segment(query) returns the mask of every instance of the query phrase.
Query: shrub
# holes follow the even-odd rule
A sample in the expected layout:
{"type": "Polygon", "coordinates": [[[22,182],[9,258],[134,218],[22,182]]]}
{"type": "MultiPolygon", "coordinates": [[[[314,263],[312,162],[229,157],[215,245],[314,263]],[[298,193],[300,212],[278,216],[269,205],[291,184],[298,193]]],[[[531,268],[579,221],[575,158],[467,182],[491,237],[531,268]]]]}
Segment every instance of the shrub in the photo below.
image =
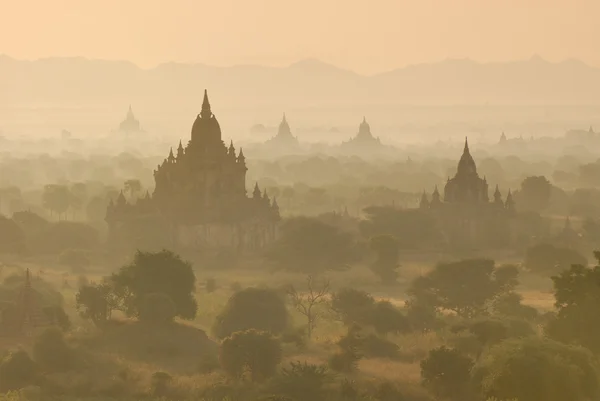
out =
{"type": "Polygon", "coordinates": [[[213,329],[214,334],[219,338],[224,338],[236,332],[252,329],[269,332],[273,334],[281,334],[288,326],[289,318],[287,309],[283,297],[276,291],[271,289],[257,288],[248,288],[233,294],[229,299],[224,309],[217,317],[213,329]]]}
{"type": "Polygon", "coordinates": [[[399,354],[399,348],[397,344],[388,340],[379,337],[373,334],[371,334],[365,337],[362,347],[363,352],[366,357],[381,358],[388,358],[393,359],[398,358],[399,354]]]}
{"type": "Polygon", "coordinates": [[[333,378],[325,366],[296,362],[291,362],[289,367],[283,368],[280,374],[273,379],[270,388],[273,394],[284,396],[297,401],[310,401],[325,400],[326,386],[332,382],[333,378]]]}
{"type": "Polygon", "coordinates": [[[145,295],[139,309],[139,317],[141,321],[157,324],[164,324],[172,322],[176,314],[176,308],[174,303],[168,295],[159,293],[145,295]]]}
{"type": "Polygon", "coordinates": [[[571,346],[549,340],[544,340],[537,338],[507,340],[491,348],[483,354],[473,372],[473,378],[484,398],[495,397],[502,400],[515,399],[522,401],[579,401],[596,399],[599,392],[598,372],[591,353],[585,349],[571,346]]]}
{"type": "Polygon", "coordinates": [[[368,321],[370,313],[375,303],[375,301],[371,295],[364,291],[350,288],[345,288],[333,294],[331,304],[333,310],[338,314],[340,319],[347,325],[350,325],[354,323],[363,324],[368,321]]]}
{"type": "Polygon", "coordinates": [[[249,374],[252,382],[260,382],[270,377],[275,373],[276,369],[282,358],[281,343],[269,333],[252,329],[241,332],[236,332],[222,342],[220,348],[220,362],[223,369],[229,376],[239,379],[243,377],[246,370],[249,374]]]}
{"type": "Polygon", "coordinates": [[[74,355],[73,350],[67,345],[62,332],[58,329],[53,327],[44,330],[36,339],[33,345],[33,359],[39,364],[41,368],[48,372],[58,372],[67,370],[73,367],[74,361],[74,355]]]}
{"type": "Polygon", "coordinates": [[[447,348],[442,346],[442,347],[431,350],[425,360],[421,361],[421,375],[424,386],[431,390],[438,397],[452,400],[461,401],[468,397],[471,391],[470,384],[470,371],[473,366],[473,361],[456,350],[447,348]]]}
{"type": "Polygon", "coordinates": [[[36,366],[34,362],[24,350],[16,350],[9,353],[0,363],[0,390],[6,392],[4,391],[16,390],[29,385],[33,384],[36,376],[36,366]]]}
{"type": "Polygon", "coordinates": [[[160,397],[165,397],[167,394],[169,385],[173,378],[167,373],[163,372],[155,372],[151,377],[150,391],[153,396],[160,397]]]}
{"type": "Polygon", "coordinates": [[[347,334],[336,343],[340,350],[331,356],[329,360],[329,365],[331,369],[335,371],[348,373],[356,370],[358,363],[363,356],[361,351],[363,348],[364,340],[360,334],[361,329],[356,325],[352,325],[348,330],[347,334]]]}
{"type": "Polygon", "coordinates": [[[408,320],[399,309],[395,307],[388,301],[380,301],[375,303],[370,313],[369,322],[372,327],[376,330],[378,334],[385,335],[389,333],[398,334],[405,333],[410,330],[410,325],[408,320]]]}

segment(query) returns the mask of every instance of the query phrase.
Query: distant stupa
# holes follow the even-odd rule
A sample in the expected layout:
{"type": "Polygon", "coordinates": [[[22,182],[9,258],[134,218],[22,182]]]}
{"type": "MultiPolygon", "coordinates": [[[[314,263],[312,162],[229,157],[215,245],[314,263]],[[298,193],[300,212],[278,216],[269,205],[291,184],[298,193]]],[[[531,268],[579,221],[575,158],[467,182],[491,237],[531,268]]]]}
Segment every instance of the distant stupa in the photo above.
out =
{"type": "Polygon", "coordinates": [[[366,117],[363,117],[363,120],[359,127],[359,130],[356,136],[346,142],[342,143],[342,148],[347,149],[351,149],[359,151],[362,150],[372,150],[375,148],[382,148],[383,146],[379,138],[374,137],[370,130],[370,126],[366,120],[366,117]]]}
{"type": "Polygon", "coordinates": [[[295,146],[299,145],[298,139],[294,136],[293,136],[289,125],[287,121],[285,113],[284,112],[282,120],[279,125],[277,134],[272,138],[266,142],[267,144],[285,147],[295,146]]]}
{"type": "Polygon", "coordinates": [[[119,127],[119,131],[125,133],[133,133],[142,132],[141,128],[140,123],[135,117],[133,113],[131,105],[130,104],[128,112],[124,120],[120,123],[119,127]]]}

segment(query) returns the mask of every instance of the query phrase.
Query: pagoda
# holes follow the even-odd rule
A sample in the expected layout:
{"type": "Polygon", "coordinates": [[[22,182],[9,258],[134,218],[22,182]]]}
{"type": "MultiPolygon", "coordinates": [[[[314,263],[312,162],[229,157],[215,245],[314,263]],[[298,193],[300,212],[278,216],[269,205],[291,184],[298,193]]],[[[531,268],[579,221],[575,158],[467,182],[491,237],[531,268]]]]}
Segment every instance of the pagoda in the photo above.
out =
{"type": "Polygon", "coordinates": [[[119,127],[119,131],[125,133],[133,133],[142,132],[141,128],[140,123],[135,117],[133,113],[131,105],[130,105],[126,116],[124,120],[120,123],[119,127]]]}
{"type": "Polygon", "coordinates": [[[153,194],[132,203],[127,201],[122,192],[114,203],[109,204],[106,215],[110,236],[117,242],[127,239],[127,226],[131,221],[144,217],[158,217],[176,244],[184,246],[231,246],[237,249],[259,248],[274,238],[279,217],[279,208],[275,199],[271,198],[255,184],[251,198],[246,193],[246,159],[241,149],[237,152],[232,141],[228,147],[223,143],[220,125],[212,111],[206,90],[201,109],[192,126],[190,139],[186,145],[180,141],[176,151],[171,148],[168,155],[154,171],[155,188],[153,194]]]}
{"type": "Polygon", "coordinates": [[[267,145],[271,145],[279,147],[298,147],[299,143],[298,139],[294,136],[293,136],[284,112],[282,120],[279,125],[277,134],[272,138],[266,142],[267,145]]]}
{"type": "Polygon", "coordinates": [[[363,117],[363,121],[359,126],[359,130],[355,137],[351,138],[349,141],[343,142],[341,146],[343,150],[351,151],[352,152],[356,152],[382,149],[384,147],[381,143],[380,139],[375,137],[371,132],[370,126],[366,120],[366,117],[363,117]]]}

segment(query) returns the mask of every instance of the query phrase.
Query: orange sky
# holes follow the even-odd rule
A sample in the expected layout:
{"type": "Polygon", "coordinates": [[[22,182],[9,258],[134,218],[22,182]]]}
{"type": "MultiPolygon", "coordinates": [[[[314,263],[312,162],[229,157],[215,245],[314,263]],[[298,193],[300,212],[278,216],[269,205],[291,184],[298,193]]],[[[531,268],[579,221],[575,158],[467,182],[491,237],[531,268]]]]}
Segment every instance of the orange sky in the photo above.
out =
{"type": "Polygon", "coordinates": [[[413,63],[436,61],[447,58],[470,58],[481,61],[500,61],[529,58],[536,53],[553,62],[572,57],[600,67],[600,0],[257,0],[17,0],[0,0],[0,52],[18,58],[32,59],[51,56],[81,56],[110,59],[126,59],[146,67],[169,61],[198,62],[220,65],[244,64],[285,65],[303,58],[312,57],[363,73],[374,73],[413,63]]]}

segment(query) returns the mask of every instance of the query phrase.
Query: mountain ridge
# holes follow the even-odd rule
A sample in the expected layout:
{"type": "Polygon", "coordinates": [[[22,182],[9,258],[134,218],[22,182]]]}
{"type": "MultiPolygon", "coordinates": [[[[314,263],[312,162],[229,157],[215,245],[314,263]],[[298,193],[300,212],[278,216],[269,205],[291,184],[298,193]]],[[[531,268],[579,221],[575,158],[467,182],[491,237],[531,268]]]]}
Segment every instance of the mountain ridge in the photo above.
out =
{"type": "Polygon", "coordinates": [[[121,101],[148,103],[158,107],[168,98],[171,106],[183,105],[192,99],[196,102],[205,87],[217,101],[240,107],[296,107],[308,104],[315,107],[343,107],[366,104],[396,105],[401,104],[557,104],[577,105],[600,104],[600,70],[577,59],[550,62],[538,56],[523,60],[483,63],[469,59],[454,58],[431,63],[412,64],[376,74],[364,75],[315,59],[303,59],[284,67],[274,67],[258,65],[238,65],[223,67],[200,63],[167,62],[146,69],[126,60],[106,60],[81,57],[53,57],[34,60],[19,60],[6,55],[0,55],[0,104],[7,106],[15,104],[107,104],[121,101]]]}

